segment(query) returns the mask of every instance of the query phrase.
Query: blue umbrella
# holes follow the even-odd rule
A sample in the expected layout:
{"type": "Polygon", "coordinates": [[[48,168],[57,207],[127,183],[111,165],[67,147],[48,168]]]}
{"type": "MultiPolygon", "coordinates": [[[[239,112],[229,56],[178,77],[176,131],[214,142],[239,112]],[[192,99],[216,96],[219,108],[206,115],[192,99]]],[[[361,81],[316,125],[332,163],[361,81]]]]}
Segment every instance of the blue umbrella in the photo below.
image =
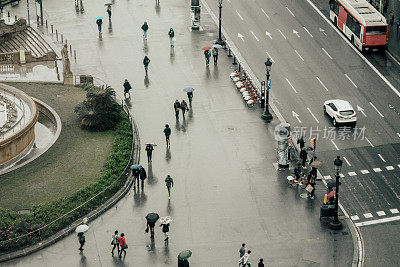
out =
{"type": "Polygon", "coordinates": [[[196,89],[189,87],[183,89],[185,90],[183,91],[188,92],[192,92],[196,89]]]}
{"type": "Polygon", "coordinates": [[[143,169],[142,165],[138,165],[134,164],[135,165],[131,165],[130,169],[134,170],[135,169],[143,169]]]}
{"type": "Polygon", "coordinates": [[[100,16],[96,16],[95,18],[96,20],[98,19],[102,19],[104,18],[100,16]]]}

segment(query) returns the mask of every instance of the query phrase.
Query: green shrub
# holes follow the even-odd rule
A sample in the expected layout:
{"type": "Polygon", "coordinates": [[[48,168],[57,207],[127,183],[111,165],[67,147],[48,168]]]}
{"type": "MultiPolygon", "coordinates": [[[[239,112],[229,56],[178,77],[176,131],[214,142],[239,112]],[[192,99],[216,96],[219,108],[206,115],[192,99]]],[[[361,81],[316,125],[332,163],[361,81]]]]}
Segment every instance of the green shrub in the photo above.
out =
{"type": "Polygon", "coordinates": [[[98,207],[117,192],[125,183],[127,176],[121,174],[129,163],[133,139],[132,138],[132,131],[130,122],[126,114],[119,109],[121,120],[116,126],[115,136],[111,151],[101,175],[96,183],[90,185],[74,193],[70,196],[36,206],[32,209],[30,214],[20,214],[15,211],[0,209],[0,253],[8,252],[23,248],[36,243],[50,236],[71,224],[71,223],[98,207]],[[59,220],[32,235],[15,239],[14,238],[29,233],[46,225],[60,217],[75,208],[78,208],[59,220]],[[77,207],[104,190],[106,190],[101,194],[81,207],[77,207]],[[106,189],[109,185],[111,187],[106,189]]]}

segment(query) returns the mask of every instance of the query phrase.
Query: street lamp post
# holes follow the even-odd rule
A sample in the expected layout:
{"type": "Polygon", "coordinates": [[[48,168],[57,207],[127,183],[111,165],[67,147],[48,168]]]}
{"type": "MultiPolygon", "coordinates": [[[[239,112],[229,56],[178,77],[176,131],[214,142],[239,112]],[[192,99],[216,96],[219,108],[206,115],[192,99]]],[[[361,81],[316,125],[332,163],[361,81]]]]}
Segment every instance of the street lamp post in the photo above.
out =
{"type": "Polygon", "coordinates": [[[222,46],[225,45],[225,41],[223,39],[222,41],[221,31],[221,27],[222,15],[221,17],[222,11],[222,1],[224,0],[218,0],[219,6],[218,5],[219,9],[219,36],[217,42],[216,40],[216,44],[218,44],[222,46]]]}
{"type": "Polygon", "coordinates": [[[336,171],[336,185],[335,200],[335,204],[334,217],[330,224],[331,229],[333,229],[337,230],[342,228],[342,225],[338,217],[338,210],[339,196],[339,192],[340,180],[339,182],[341,168],[343,163],[339,156],[337,156],[337,157],[334,161],[334,163],[336,171]]]}
{"type": "Polygon", "coordinates": [[[269,57],[265,63],[266,69],[267,85],[265,91],[264,89],[265,95],[264,97],[265,101],[265,108],[263,113],[261,117],[263,119],[267,122],[271,122],[272,118],[272,115],[269,110],[269,92],[271,84],[270,77],[270,72],[272,67],[272,63],[269,57]]]}

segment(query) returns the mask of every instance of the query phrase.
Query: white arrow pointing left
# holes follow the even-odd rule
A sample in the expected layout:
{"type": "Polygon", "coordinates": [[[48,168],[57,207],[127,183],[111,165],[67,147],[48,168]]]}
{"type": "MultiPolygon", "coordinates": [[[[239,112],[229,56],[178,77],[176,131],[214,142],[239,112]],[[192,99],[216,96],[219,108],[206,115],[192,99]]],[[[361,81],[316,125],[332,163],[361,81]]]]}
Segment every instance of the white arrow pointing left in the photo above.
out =
{"type": "Polygon", "coordinates": [[[266,32],[266,36],[267,36],[271,39],[272,39],[271,32],[270,34],[267,30],[266,32]]]}
{"type": "Polygon", "coordinates": [[[242,39],[243,43],[244,41],[244,37],[243,39],[244,36],[239,33],[238,33],[237,37],[242,39]]]}
{"type": "Polygon", "coordinates": [[[292,111],[292,116],[295,117],[297,118],[295,119],[297,119],[300,124],[301,122],[301,120],[299,118],[299,114],[295,113],[297,112],[292,111]]]}
{"type": "Polygon", "coordinates": [[[297,37],[300,37],[297,31],[293,29],[293,34],[297,35],[297,37]]]}
{"type": "Polygon", "coordinates": [[[361,107],[357,105],[357,110],[362,113],[366,118],[368,116],[364,113],[364,109],[361,107]]]}

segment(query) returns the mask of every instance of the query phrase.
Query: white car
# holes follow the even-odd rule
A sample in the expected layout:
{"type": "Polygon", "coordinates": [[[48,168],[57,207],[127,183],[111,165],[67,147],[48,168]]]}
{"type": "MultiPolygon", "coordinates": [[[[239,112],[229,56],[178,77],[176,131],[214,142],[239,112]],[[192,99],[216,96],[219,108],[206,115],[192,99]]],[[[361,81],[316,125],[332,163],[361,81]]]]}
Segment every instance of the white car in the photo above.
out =
{"type": "Polygon", "coordinates": [[[351,126],[355,126],[357,119],[357,115],[355,111],[349,102],[345,100],[333,99],[335,100],[328,100],[324,102],[323,110],[325,115],[327,115],[332,119],[333,123],[333,125],[337,127],[340,124],[350,124],[351,126]]]}

